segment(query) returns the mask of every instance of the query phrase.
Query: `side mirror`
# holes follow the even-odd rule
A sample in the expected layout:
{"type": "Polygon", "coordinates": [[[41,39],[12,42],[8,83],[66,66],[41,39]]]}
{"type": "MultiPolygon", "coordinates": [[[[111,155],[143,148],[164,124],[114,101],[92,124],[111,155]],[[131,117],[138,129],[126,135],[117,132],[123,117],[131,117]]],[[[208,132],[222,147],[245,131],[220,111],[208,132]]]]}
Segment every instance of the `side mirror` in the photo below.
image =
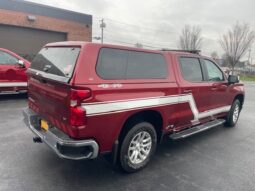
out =
{"type": "Polygon", "coordinates": [[[21,68],[25,68],[25,65],[23,60],[19,60],[18,63],[18,64],[21,68]]]}
{"type": "Polygon", "coordinates": [[[228,79],[228,83],[229,85],[237,83],[239,83],[239,77],[234,75],[229,75],[228,79]]]}

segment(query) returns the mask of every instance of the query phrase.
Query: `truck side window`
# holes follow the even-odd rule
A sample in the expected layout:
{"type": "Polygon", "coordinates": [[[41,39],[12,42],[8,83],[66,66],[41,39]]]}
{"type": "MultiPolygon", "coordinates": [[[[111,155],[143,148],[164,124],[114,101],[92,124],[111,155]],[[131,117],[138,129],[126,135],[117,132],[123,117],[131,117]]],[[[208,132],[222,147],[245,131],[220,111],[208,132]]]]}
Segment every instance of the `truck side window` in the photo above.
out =
{"type": "Polygon", "coordinates": [[[102,78],[107,80],[114,79],[165,79],[168,75],[168,71],[165,59],[164,59],[163,55],[154,53],[141,52],[135,51],[106,48],[102,48],[100,51],[98,60],[96,68],[97,74],[102,78]]]}
{"type": "Polygon", "coordinates": [[[97,73],[101,78],[110,80],[111,79],[125,79],[126,68],[127,68],[128,51],[122,50],[113,49],[107,48],[102,48],[100,51],[98,60],[96,68],[97,72],[97,73]]]}
{"type": "Polygon", "coordinates": [[[199,82],[203,81],[203,78],[201,66],[200,62],[198,58],[185,57],[181,57],[180,60],[180,66],[182,73],[183,78],[188,81],[193,82],[199,82]]]}
{"type": "Polygon", "coordinates": [[[208,75],[208,80],[211,81],[223,81],[224,79],[222,71],[212,62],[208,60],[204,60],[204,62],[208,75]]]}
{"type": "Polygon", "coordinates": [[[127,74],[127,79],[162,79],[167,77],[167,69],[165,61],[163,56],[159,54],[141,52],[129,51],[128,64],[127,71],[126,76],[127,74]]]}

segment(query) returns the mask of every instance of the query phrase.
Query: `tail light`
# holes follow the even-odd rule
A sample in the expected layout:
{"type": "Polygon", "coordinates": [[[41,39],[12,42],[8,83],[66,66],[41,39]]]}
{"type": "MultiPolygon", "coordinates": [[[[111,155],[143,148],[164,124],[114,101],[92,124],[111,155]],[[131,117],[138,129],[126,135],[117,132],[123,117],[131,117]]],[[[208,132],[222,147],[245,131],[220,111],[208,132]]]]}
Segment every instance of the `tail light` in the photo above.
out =
{"type": "Polygon", "coordinates": [[[72,89],[71,92],[71,97],[70,95],[71,99],[70,104],[71,107],[80,106],[82,101],[89,98],[90,96],[91,98],[91,91],[89,90],[76,90],[72,89]]]}
{"type": "Polygon", "coordinates": [[[76,127],[80,126],[84,126],[86,123],[86,110],[83,108],[81,106],[82,101],[91,97],[91,91],[89,90],[76,90],[72,89],[70,93],[70,109],[69,124],[72,126],[76,126],[76,127]]]}

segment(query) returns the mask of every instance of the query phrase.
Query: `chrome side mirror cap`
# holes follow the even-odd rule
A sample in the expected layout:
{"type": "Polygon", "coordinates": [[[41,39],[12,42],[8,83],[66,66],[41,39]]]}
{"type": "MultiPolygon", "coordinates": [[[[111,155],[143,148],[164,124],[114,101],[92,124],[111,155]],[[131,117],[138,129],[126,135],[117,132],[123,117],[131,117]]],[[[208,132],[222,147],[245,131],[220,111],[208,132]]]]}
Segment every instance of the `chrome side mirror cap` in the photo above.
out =
{"type": "Polygon", "coordinates": [[[23,60],[19,60],[18,63],[19,66],[23,68],[25,68],[25,64],[23,60]]]}

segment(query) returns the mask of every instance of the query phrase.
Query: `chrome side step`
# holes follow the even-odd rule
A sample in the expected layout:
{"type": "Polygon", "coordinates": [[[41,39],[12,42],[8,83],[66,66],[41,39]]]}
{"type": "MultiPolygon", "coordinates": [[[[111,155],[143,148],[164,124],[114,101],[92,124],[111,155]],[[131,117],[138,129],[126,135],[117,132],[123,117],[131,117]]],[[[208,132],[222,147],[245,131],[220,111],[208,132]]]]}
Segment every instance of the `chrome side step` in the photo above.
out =
{"type": "Polygon", "coordinates": [[[168,136],[172,139],[175,140],[179,139],[183,139],[193,135],[207,130],[217,126],[221,125],[225,123],[225,120],[223,119],[218,119],[211,121],[201,125],[195,126],[191,128],[178,132],[174,133],[168,136]]]}

